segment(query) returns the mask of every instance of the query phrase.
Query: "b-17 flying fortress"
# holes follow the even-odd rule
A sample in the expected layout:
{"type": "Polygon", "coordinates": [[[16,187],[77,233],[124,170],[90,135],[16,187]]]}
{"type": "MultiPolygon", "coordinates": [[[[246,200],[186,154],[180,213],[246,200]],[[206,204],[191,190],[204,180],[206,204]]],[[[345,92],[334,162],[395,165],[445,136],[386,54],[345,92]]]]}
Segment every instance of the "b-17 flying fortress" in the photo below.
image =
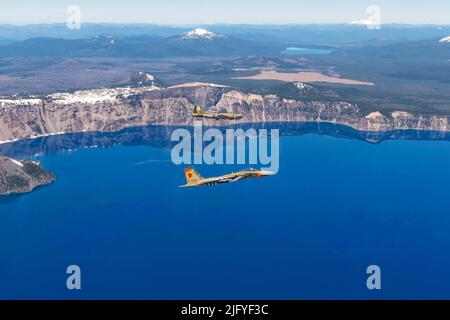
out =
{"type": "Polygon", "coordinates": [[[208,112],[203,110],[200,106],[196,106],[192,115],[192,117],[201,118],[205,118],[219,120],[238,120],[244,117],[242,116],[244,115],[237,113],[228,113],[208,112]]]}

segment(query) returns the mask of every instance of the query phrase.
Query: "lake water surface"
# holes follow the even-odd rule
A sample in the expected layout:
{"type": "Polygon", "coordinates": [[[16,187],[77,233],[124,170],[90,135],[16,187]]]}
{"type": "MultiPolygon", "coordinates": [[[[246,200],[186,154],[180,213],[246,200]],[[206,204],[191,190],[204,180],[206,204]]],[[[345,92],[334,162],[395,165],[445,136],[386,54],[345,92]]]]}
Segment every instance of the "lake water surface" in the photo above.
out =
{"type": "Polygon", "coordinates": [[[334,50],[329,49],[317,48],[295,47],[289,47],[287,48],[281,52],[284,55],[294,56],[313,55],[327,55],[333,52],[334,50]]]}
{"type": "MultiPolygon", "coordinates": [[[[285,131],[280,141],[280,171],[276,176],[204,188],[178,188],[184,181],[183,168],[170,162],[170,145],[164,141],[169,128],[154,132],[149,129],[132,129],[119,133],[70,135],[51,137],[1,146],[0,152],[11,156],[36,158],[57,176],[57,181],[30,194],[0,199],[0,298],[40,298],[195,299],[302,299],[359,298],[363,299],[394,298],[450,298],[450,207],[449,192],[450,170],[450,142],[444,139],[440,141],[403,139],[421,135],[413,132],[400,135],[402,139],[386,139],[388,135],[369,136],[331,125],[311,130],[305,127],[285,131]],[[66,266],[78,264],[82,271],[82,290],[75,292],[66,290],[66,266]],[[374,263],[382,269],[382,290],[376,292],[366,289],[366,268],[374,263]]],[[[198,166],[198,170],[205,176],[221,175],[244,166],[198,166]]]]}

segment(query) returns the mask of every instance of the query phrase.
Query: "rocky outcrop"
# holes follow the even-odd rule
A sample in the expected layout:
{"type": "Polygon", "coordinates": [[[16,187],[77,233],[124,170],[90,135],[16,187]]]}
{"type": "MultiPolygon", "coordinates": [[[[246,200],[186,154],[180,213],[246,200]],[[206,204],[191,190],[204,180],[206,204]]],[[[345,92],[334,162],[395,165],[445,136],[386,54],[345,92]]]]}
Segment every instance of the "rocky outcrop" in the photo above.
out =
{"type": "MultiPolygon", "coordinates": [[[[421,130],[440,131],[450,131],[449,116],[417,115],[404,112],[394,112],[390,114],[383,114],[379,112],[364,114],[357,105],[343,101],[321,101],[319,96],[317,101],[308,101],[284,99],[274,95],[258,95],[246,93],[229,87],[202,83],[191,83],[161,89],[155,86],[93,90],[50,95],[45,97],[28,99],[0,99],[0,142],[61,133],[95,131],[117,131],[127,127],[156,124],[165,125],[193,125],[191,114],[196,104],[200,105],[209,111],[242,113],[244,117],[237,123],[274,122],[327,122],[345,125],[361,131],[421,130]]],[[[204,125],[228,125],[227,121],[204,120],[204,125]]]]}
{"type": "Polygon", "coordinates": [[[14,193],[23,193],[30,192],[38,186],[49,184],[55,179],[53,174],[43,169],[37,162],[29,161],[19,161],[5,157],[0,157],[0,195],[8,195],[14,193]]]}

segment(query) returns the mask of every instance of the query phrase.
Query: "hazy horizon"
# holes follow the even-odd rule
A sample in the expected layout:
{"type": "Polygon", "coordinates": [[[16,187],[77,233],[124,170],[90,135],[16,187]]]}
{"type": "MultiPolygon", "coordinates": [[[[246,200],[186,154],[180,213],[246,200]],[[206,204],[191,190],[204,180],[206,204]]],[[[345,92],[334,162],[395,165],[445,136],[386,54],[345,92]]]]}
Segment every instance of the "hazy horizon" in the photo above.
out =
{"type": "MultiPolygon", "coordinates": [[[[175,23],[169,24],[145,22],[104,22],[99,21],[95,22],[84,22],[85,25],[104,25],[123,26],[127,25],[134,26],[146,26],[169,27],[173,27],[177,28],[188,27],[217,26],[319,26],[346,25],[351,26],[352,24],[348,22],[335,22],[313,23],[189,23],[177,24],[175,23]]],[[[0,22],[0,26],[11,26],[15,27],[36,26],[41,26],[45,25],[52,26],[58,25],[65,26],[67,22],[29,23],[6,23],[0,22]]],[[[450,23],[441,24],[429,23],[408,23],[389,22],[382,24],[385,26],[415,26],[413,27],[422,26],[449,27],[450,23]]]]}
{"type": "Polygon", "coordinates": [[[230,0],[226,3],[215,0],[192,0],[188,2],[180,0],[162,1],[129,0],[125,5],[122,1],[110,0],[102,0],[91,1],[85,0],[42,0],[38,2],[29,0],[19,0],[3,4],[0,13],[0,24],[23,25],[65,23],[68,17],[67,8],[72,5],[77,5],[81,10],[81,22],[88,23],[141,24],[172,25],[176,26],[185,25],[239,24],[262,25],[309,24],[341,24],[368,18],[367,8],[372,5],[378,6],[381,11],[381,22],[387,24],[402,24],[421,25],[425,24],[440,25],[450,25],[450,2],[442,0],[431,0],[426,3],[414,3],[404,0],[391,1],[385,0],[372,1],[366,0],[348,0],[344,4],[329,0],[318,0],[313,3],[300,0],[281,0],[276,2],[268,0],[249,0],[245,1],[235,0],[230,0]]]}

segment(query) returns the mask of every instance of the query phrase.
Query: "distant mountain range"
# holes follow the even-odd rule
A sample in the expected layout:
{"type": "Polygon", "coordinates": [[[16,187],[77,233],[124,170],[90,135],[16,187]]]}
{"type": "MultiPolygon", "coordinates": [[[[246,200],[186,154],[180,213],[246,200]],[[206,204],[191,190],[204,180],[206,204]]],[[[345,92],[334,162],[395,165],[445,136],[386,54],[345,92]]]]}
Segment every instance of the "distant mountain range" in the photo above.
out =
{"type": "Polygon", "coordinates": [[[150,58],[204,56],[237,56],[255,54],[277,54],[285,47],[275,43],[247,40],[216,34],[204,29],[196,29],[175,36],[165,37],[146,35],[120,38],[113,36],[98,36],[87,39],[34,38],[15,42],[8,42],[1,47],[0,57],[53,58],[82,57],[105,57],[150,58]]]}
{"type": "MultiPolygon", "coordinates": [[[[291,25],[205,25],[199,26],[216,34],[221,34],[241,39],[256,41],[266,41],[284,43],[301,42],[305,44],[322,44],[335,45],[382,39],[394,41],[415,41],[435,38],[439,39],[450,35],[450,26],[432,25],[417,25],[383,24],[380,30],[370,30],[364,25],[337,24],[291,25]]],[[[148,35],[165,38],[179,35],[199,27],[195,26],[190,27],[151,25],[153,24],[117,24],[83,23],[81,29],[75,30],[68,29],[64,23],[56,24],[25,25],[21,26],[13,25],[0,25],[0,40],[8,40],[19,41],[34,38],[84,39],[93,38],[98,35],[112,36],[122,38],[135,36],[148,35]]]]}
{"type": "MultiPolygon", "coordinates": [[[[104,57],[137,58],[203,57],[239,57],[251,55],[268,56],[277,56],[289,45],[296,45],[301,47],[304,41],[298,38],[296,43],[288,42],[252,40],[214,33],[205,29],[198,28],[193,30],[167,37],[163,37],[155,35],[141,35],[122,37],[101,35],[86,39],[63,39],[46,37],[34,38],[21,41],[0,40],[0,58],[15,57],[36,58],[104,57]]],[[[407,59],[411,57],[423,57],[432,56],[436,58],[450,59],[450,48],[447,44],[450,40],[450,36],[446,36],[414,41],[381,39],[357,43],[339,47],[345,50],[344,54],[351,54],[357,52],[365,57],[383,57],[407,59]]],[[[357,26],[347,26],[347,28],[362,29],[357,26]]],[[[400,29],[405,33],[410,29],[400,29]]]]}
{"type": "Polygon", "coordinates": [[[399,59],[404,61],[412,59],[431,60],[441,59],[446,60],[450,60],[450,37],[444,37],[446,38],[420,41],[416,41],[396,43],[388,43],[384,45],[368,45],[345,50],[345,55],[356,56],[362,59],[399,59]]]}

